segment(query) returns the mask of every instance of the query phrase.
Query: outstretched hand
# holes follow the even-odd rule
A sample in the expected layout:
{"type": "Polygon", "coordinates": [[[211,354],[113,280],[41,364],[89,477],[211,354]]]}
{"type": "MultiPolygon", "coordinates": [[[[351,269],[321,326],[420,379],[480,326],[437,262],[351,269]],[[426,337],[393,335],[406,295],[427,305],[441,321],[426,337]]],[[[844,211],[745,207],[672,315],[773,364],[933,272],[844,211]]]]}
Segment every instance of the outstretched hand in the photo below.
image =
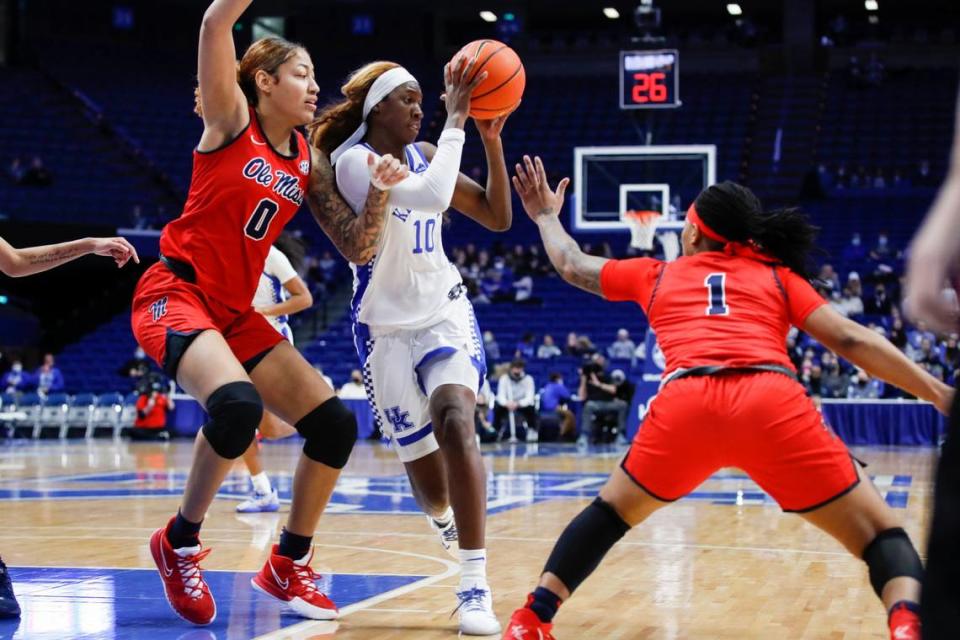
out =
{"type": "Polygon", "coordinates": [[[114,237],[110,238],[91,238],[93,245],[91,252],[96,255],[113,258],[119,268],[123,268],[132,257],[134,263],[139,264],[139,257],[134,247],[124,237],[114,237]]]}
{"type": "Polygon", "coordinates": [[[408,169],[390,154],[386,154],[377,159],[373,153],[368,154],[367,163],[370,174],[370,182],[376,188],[382,191],[388,190],[405,179],[408,175],[408,169]]]}
{"type": "Polygon", "coordinates": [[[483,82],[488,76],[488,72],[484,71],[478,73],[472,81],[467,82],[476,64],[476,58],[468,63],[466,56],[460,56],[444,66],[444,76],[445,90],[440,99],[445,103],[448,116],[455,119],[458,127],[462,128],[469,112],[471,95],[479,84],[483,82]]]}
{"type": "Polygon", "coordinates": [[[555,192],[550,188],[542,161],[538,156],[532,160],[527,154],[523,158],[523,164],[515,164],[516,174],[512,179],[515,190],[520,197],[525,210],[529,217],[536,223],[540,217],[558,215],[563,205],[565,191],[570,181],[566,176],[559,182],[555,192]]]}
{"type": "Polygon", "coordinates": [[[519,102],[518,105],[508,113],[489,120],[474,119],[476,127],[481,137],[484,142],[494,141],[500,137],[507,119],[519,106],[519,102]]]}

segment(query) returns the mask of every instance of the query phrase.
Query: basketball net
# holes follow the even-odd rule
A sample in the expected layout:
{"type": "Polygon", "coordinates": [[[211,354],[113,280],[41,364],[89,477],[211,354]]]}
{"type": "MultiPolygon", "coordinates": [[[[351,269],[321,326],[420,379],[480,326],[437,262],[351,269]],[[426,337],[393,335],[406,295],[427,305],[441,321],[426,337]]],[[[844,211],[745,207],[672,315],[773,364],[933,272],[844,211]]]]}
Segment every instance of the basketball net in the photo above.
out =
{"type": "Polygon", "coordinates": [[[623,218],[629,226],[631,234],[631,246],[642,251],[652,251],[654,246],[654,239],[658,222],[662,215],[660,212],[648,210],[629,210],[623,214],[623,218]]]}

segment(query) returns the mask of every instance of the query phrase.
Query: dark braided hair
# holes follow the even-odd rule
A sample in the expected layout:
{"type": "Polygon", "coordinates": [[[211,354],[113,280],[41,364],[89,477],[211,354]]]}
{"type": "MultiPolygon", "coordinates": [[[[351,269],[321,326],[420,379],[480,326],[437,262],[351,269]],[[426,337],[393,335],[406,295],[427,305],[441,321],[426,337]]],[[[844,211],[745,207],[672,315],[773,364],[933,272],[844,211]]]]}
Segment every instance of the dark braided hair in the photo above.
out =
{"type": "Polygon", "coordinates": [[[695,202],[697,212],[705,224],[719,234],[733,242],[756,244],[759,249],[775,258],[793,271],[805,278],[810,279],[811,254],[817,250],[815,240],[819,230],[799,208],[780,209],[764,212],[760,200],[747,188],[734,182],[726,181],[709,187],[700,193],[695,202]]]}
{"type": "Polygon", "coordinates": [[[305,242],[300,238],[293,235],[286,231],[283,231],[274,242],[274,246],[287,257],[295,271],[301,274],[305,261],[307,249],[305,242]]]}

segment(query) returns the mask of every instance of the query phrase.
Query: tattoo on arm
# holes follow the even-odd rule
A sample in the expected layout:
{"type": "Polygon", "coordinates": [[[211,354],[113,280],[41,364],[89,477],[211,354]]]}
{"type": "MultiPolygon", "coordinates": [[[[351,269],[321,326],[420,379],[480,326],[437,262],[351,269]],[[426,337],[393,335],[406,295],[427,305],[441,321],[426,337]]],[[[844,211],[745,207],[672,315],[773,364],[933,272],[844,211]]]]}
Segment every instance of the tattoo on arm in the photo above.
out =
{"type": "Polygon", "coordinates": [[[357,215],[340,195],[336,187],[333,169],[325,157],[315,158],[308,197],[308,202],[312,215],[340,252],[347,260],[355,264],[366,264],[375,254],[385,223],[385,216],[388,193],[370,186],[363,211],[357,215]]]}
{"type": "Polygon", "coordinates": [[[28,264],[33,265],[42,265],[61,262],[67,260],[78,257],[84,254],[84,250],[78,247],[72,247],[68,248],[54,249],[40,253],[32,254],[27,257],[28,264]]]}
{"type": "Polygon", "coordinates": [[[538,224],[545,249],[551,262],[564,280],[571,284],[588,292],[601,296],[600,273],[607,260],[584,254],[577,243],[564,229],[558,218],[554,216],[543,216],[538,224]]]}

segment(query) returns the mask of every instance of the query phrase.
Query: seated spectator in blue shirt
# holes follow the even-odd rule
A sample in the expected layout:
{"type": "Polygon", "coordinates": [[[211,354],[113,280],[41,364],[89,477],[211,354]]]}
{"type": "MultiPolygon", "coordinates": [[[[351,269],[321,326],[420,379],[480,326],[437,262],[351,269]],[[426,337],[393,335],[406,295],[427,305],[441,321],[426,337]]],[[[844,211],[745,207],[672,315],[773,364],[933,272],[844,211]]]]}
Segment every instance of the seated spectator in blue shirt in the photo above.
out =
{"type": "Polygon", "coordinates": [[[635,355],[636,347],[635,343],[630,339],[628,330],[624,328],[618,329],[616,340],[608,347],[607,351],[609,358],[620,360],[633,360],[635,355]]]}
{"type": "Polygon", "coordinates": [[[517,343],[515,350],[514,357],[516,359],[525,359],[523,360],[533,359],[535,354],[534,337],[533,333],[525,333],[522,338],[521,341],[517,343]]]}
{"type": "Polygon", "coordinates": [[[561,374],[555,372],[550,374],[548,383],[540,392],[539,413],[543,416],[556,415],[559,421],[559,436],[561,440],[572,441],[576,440],[576,421],[575,414],[566,406],[572,398],[572,393],[565,385],[561,374]]]}
{"type": "Polygon", "coordinates": [[[22,362],[18,360],[14,360],[10,371],[4,374],[1,385],[5,393],[15,393],[23,391],[30,385],[30,374],[24,371],[22,362]]]}
{"type": "Polygon", "coordinates": [[[498,362],[501,358],[501,354],[499,345],[495,338],[494,334],[490,331],[485,331],[483,334],[483,341],[486,358],[488,365],[488,369],[492,370],[493,369],[492,365],[498,362]]]}
{"type": "Polygon", "coordinates": [[[561,350],[556,346],[554,340],[551,335],[548,334],[544,336],[542,344],[537,349],[536,355],[537,359],[549,359],[561,356],[562,354],[561,350]]]}
{"type": "Polygon", "coordinates": [[[43,364],[36,371],[35,376],[37,387],[37,392],[41,395],[46,395],[63,391],[64,387],[64,380],[61,371],[55,365],[54,356],[49,353],[45,355],[43,364]]]}

